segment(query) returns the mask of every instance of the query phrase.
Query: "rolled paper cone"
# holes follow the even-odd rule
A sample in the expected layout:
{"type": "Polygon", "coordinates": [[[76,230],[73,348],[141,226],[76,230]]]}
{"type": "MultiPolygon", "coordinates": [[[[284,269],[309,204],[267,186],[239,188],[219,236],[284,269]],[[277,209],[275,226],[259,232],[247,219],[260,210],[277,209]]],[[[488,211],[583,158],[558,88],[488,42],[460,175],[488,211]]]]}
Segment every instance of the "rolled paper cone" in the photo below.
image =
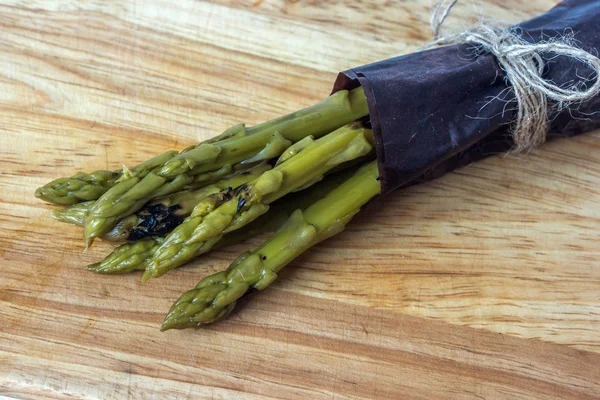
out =
{"type": "MultiPolygon", "coordinates": [[[[367,98],[375,139],[383,195],[400,187],[433,177],[486,156],[509,151],[513,144],[510,132],[511,122],[515,121],[517,105],[505,73],[491,53],[484,51],[475,52],[473,44],[466,43],[427,50],[359,67],[340,73],[334,85],[333,92],[362,86],[367,98]]],[[[597,56],[600,48],[600,1],[565,0],[546,13],[515,26],[521,37],[528,42],[537,43],[569,34],[571,40],[577,47],[597,56]]],[[[588,100],[558,111],[552,118],[548,137],[572,136],[600,127],[600,96],[596,94],[588,100]]],[[[549,52],[541,55],[546,63],[542,78],[559,86],[568,87],[587,78],[588,82],[598,79],[593,70],[574,59],[549,52]]]]}

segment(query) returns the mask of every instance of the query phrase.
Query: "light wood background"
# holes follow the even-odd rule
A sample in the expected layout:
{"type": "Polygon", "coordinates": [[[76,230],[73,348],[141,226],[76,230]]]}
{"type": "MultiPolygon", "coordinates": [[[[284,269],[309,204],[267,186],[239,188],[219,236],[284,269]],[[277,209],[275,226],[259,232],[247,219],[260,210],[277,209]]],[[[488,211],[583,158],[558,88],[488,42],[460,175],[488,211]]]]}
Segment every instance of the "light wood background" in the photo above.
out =
{"type": "MultiPolygon", "coordinates": [[[[430,38],[428,22],[432,1],[217,0],[0,1],[0,397],[87,399],[473,399],[600,399],[600,131],[552,143],[521,157],[493,157],[432,182],[392,194],[386,204],[366,210],[351,223],[348,230],[297,259],[268,290],[253,296],[229,320],[201,330],[159,332],[158,327],[171,303],[201,277],[226,267],[240,251],[258,244],[257,240],[210,254],[188,266],[142,286],[138,274],[114,277],[92,275],[80,268],[106,254],[111,246],[100,242],[84,253],[80,229],[55,222],[48,216],[52,207],[33,198],[34,189],[57,176],[133,164],[168,149],[180,149],[242,121],[251,125],[311,104],[328,95],[337,71],[416,49],[430,38]]],[[[516,22],[547,10],[554,0],[460,2],[448,22],[458,28],[483,15],[516,22]]]]}

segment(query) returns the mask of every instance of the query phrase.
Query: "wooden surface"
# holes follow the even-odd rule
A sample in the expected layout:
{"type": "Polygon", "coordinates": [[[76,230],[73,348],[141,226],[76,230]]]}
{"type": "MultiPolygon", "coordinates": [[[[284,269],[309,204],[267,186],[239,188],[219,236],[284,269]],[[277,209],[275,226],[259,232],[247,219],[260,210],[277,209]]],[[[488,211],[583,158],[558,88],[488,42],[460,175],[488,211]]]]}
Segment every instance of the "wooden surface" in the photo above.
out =
{"type": "MultiPolygon", "coordinates": [[[[201,330],[159,332],[158,327],[171,302],[203,276],[226,267],[239,252],[260,242],[254,241],[212,253],[193,264],[142,286],[138,274],[117,277],[95,276],[80,267],[101,258],[111,247],[101,242],[84,253],[80,229],[54,222],[48,215],[52,207],[33,198],[35,187],[76,170],[115,169],[123,163],[131,166],[153,154],[184,147],[241,121],[254,124],[310,104],[327,95],[338,70],[414,50],[429,38],[428,21],[432,1],[217,0],[0,1],[0,396],[20,398],[181,399],[462,399],[475,398],[532,399],[600,398],[600,132],[552,143],[526,156],[488,159],[432,182],[391,195],[386,205],[371,208],[355,219],[347,231],[298,258],[269,290],[254,296],[227,321],[201,330]]],[[[461,2],[448,23],[463,27],[480,14],[518,22],[550,7],[554,1],[553,0],[461,2]]]]}

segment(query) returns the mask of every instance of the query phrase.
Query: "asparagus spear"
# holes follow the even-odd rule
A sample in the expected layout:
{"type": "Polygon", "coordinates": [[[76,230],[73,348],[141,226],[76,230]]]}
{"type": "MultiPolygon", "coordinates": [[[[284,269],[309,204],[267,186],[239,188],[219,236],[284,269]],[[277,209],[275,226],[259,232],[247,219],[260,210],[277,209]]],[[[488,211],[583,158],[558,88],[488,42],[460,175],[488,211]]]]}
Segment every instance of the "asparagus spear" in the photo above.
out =
{"type": "MultiPolygon", "coordinates": [[[[306,208],[311,204],[320,199],[344,181],[355,172],[355,167],[338,172],[296,195],[290,195],[274,203],[268,212],[241,229],[228,233],[214,245],[215,249],[220,247],[239,243],[249,238],[268,232],[274,232],[287,220],[294,210],[306,208]]],[[[122,274],[138,270],[145,270],[148,261],[164,239],[157,237],[149,237],[134,243],[127,243],[119,246],[108,256],[100,262],[86,266],[86,270],[104,274],[122,274]]]]}
{"type": "Polygon", "coordinates": [[[121,171],[111,171],[99,170],[89,174],[81,172],[69,178],[58,178],[41,187],[36,189],[35,196],[41,199],[55,204],[64,205],[69,205],[88,200],[93,200],[98,198],[114,185],[116,181],[121,175],[121,171]]]}
{"type": "Polygon", "coordinates": [[[263,290],[275,280],[279,271],[308,248],[342,231],[345,226],[362,207],[380,192],[380,187],[376,162],[372,162],[359,170],[356,174],[326,196],[303,211],[299,210],[295,211],[284,226],[261,246],[253,252],[243,254],[224,271],[209,276],[200,281],[195,288],[185,293],[174,303],[161,326],[161,330],[179,329],[211,323],[227,317],[236,305],[237,300],[252,289],[263,290]]]}
{"type": "Polygon", "coordinates": [[[240,228],[266,212],[269,208],[268,204],[289,193],[303,188],[320,180],[326,172],[345,162],[361,157],[369,153],[373,147],[372,130],[365,128],[359,121],[345,126],[305,146],[302,150],[252,182],[230,191],[224,191],[221,197],[211,196],[198,204],[190,216],[169,235],[161,246],[157,249],[141,280],[145,281],[152,277],[159,277],[171,269],[182,265],[195,257],[208,251],[225,234],[240,228]]]}
{"type": "Polygon", "coordinates": [[[350,92],[340,91],[311,107],[248,129],[242,124],[235,126],[213,141],[194,146],[173,157],[147,174],[133,174],[103,194],[93,206],[85,223],[84,237],[86,246],[90,246],[94,239],[106,233],[120,220],[140,209],[148,200],[177,191],[195,175],[238,163],[250,163],[279,156],[289,145],[311,135],[317,137],[330,132],[349,122],[369,114],[363,89],[359,88],[350,92]]]}
{"type": "Polygon", "coordinates": [[[58,178],[41,187],[36,189],[35,196],[43,200],[60,205],[72,205],[83,201],[96,200],[112,187],[127,174],[144,174],[162,164],[178,153],[175,151],[169,151],[146,161],[130,170],[124,169],[124,171],[110,171],[100,170],[89,174],[80,172],[69,178],[58,178]]]}

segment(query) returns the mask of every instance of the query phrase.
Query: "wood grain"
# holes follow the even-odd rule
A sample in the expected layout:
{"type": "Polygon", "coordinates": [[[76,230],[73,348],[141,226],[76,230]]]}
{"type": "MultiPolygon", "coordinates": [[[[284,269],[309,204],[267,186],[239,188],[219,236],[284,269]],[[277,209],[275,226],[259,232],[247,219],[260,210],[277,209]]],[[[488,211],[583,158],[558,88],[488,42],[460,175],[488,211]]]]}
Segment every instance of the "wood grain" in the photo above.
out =
{"type": "MultiPolygon", "coordinates": [[[[427,24],[432,1],[237,0],[1,1],[0,8],[0,303],[0,398],[203,399],[469,399],[473,398],[530,399],[600,398],[600,131],[552,143],[521,157],[493,157],[422,185],[405,190],[362,212],[345,231],[296,260],[269,290],[252,296],[228,321],[200,330],[160,333],[158,327],[171,302],[203,276],[226,267],[238,253],[259,243],[261,238],[209,254],[193,264],[142,286],[138,274],[118,277],[95,276],[80,267],[101,258],[111,246],[100,242],[84,253],[80,229],[56,223],[48,215],[52,207],[34,199],[33,190],[49,180],[79,170],[116,169],[172,148],[179,149],[242,121],[251,125],[305,106],[327,95],[338,70],[414,50],[430,37],[427,24]]],[[[524,2],[495,0],[481,3],[460,2],[448,22],[455,27],[465,26],[480,14],[517,22],[553,6],[550,0],[524,2]]]]}

